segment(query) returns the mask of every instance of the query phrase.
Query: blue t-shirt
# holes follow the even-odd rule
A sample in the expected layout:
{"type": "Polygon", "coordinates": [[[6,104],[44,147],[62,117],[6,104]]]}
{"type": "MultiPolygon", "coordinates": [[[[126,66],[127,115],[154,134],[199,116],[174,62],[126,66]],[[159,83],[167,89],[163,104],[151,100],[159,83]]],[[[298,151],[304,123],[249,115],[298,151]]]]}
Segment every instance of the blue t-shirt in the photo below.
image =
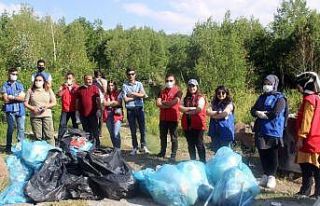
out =
{"type": "Polygon", "coordinates": [[[37,72],[33,73],[31,78],[32,82],[34,82],[35,76],[40,73],[45,79],[48,83],[48,81],[51,82],[52,81],[52,77],[51,74],[43,71],[41,72],[37,72]]]}
{"type": "MultiPolygon", "coordinates": [[[[16,81],[12,83],[9,81],[8,81],[4,83],[1,89],[1,93],[3,94],[15,96],[16,97],[17,95],[18,97],[21,92],[24,92],[24,87],[22,83],[17,81],[16,81]]],[[[15,102],[7,103],[5,104],[4,108],[5,112],[19,112],[20,117],[21,116],[25,115],[25,110],[24,103],[22,102],[17,102],[13,101],[15,102]]]]}
{"type": "MultiPolygon", "coordinates": [[[[123,84],[122,89],[122,96],[124,100],[124,97],[130,95],[130,93],[135,92],[139,92],[143,91],[144,93],[144,88],[142,83],[138,81],[133,82],[135,83],[130,83],[127,81],[123,84]]],[[[136,98],[132,101],[126,102],[125,104],[126,108],[128,108],[143,107],[144,103],[143,102],[143,98],[136,98]]]]}

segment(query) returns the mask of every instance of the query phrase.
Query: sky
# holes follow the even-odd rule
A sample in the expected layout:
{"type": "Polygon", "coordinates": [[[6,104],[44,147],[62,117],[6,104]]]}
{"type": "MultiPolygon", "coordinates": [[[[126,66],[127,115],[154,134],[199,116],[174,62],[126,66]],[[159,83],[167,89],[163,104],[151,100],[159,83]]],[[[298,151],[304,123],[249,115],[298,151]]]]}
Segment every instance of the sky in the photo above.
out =
{"type": "MultiPolygon", "coordinates": [[[[15,0],[0,0],[0,12],[6,11],[10,13],[19,11],[21,4],[28,4],[33,7],[37,16],[50,16],[57,20],[64,17],[67,23],[71,22],[78,17],[83,17],[92,22],[96,19],[102,19],[104,29],[111,29],[120,24],[126,28],[146,26],[150,27],[158,31],[162,30],[168,33],[175,33],[190,34],[196,22],[204,22],[209,16],[215,21],[221,22],[227,10],[231,10],[231,17],[234,19],[238,17],[245,17],[249,18],[252,16],[260,20],[261,23],[266,26],[272,21],[275,13],[282,0],[31,0],[27,1],[15,0]]],[[[320,13],[320,0],[307,0],[307,4],[310,9],[317,9],[320,13]]]]}

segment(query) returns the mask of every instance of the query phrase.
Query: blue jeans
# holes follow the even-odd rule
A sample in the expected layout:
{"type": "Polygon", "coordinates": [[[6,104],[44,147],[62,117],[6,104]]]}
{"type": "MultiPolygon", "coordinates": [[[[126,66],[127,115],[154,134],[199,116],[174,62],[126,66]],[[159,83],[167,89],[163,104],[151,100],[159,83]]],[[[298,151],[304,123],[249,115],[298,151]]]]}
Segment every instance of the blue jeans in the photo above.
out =
{"type": "Polygon", "coordinates": [[[25,116],[19,116],[19,112],[7,112],[6,115],[7,120],[8,124],[7,130],[6,149],[11,149],[12,143],[12,138],[15,122],[17,125],[17,137],[18,141],[20,141],[24,139],[25,125],[25,116]]]}
{"type": "Polygon", "coordinates": [[[75,112],[61,112],[60,122],[59,127],[58,135],[58,139],[61,139],[67,130],[67,124],[70,118],[71,118],[72,122],[72,127],[74,128],[78,128],[78,124],[76,122],[75,112]]]}
{"type": "Polygon", "coordinates": [[[135,108],[127,108],[127,118],[128,120],[131,133],[132,141],[133,148],[137,149],[138,147],[137,134],[136,136],[137,129],[136,122],[138,122],[139,129],[141,138],[140,142],[141,146],[142,147],[146,146],[145,133],[145,117],[143,107],[137,107],[135,108]]]}
{"type": "Polygon", "coordinates": [[[110,113],[107,120],[106,125],[109,132],[112,143],[114,148],[116,148],[120,149],[121,145],[121,139],[120,135],[121,121],[118,121],[114,122],[114,117],[112,113],[110,113]]]}

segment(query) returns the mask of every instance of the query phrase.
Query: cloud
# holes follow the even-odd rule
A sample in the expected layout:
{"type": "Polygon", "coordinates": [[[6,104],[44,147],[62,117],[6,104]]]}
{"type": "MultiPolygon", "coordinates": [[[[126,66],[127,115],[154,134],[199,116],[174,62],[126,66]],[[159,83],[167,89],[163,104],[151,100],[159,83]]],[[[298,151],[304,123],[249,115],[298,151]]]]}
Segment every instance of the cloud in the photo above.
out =
{"type": "Polygon", "coordinates": [[[1,2],[0,3],[0,13],[2,13],[6,11],[6,12],[10,13],[10,14],[14,12],[18,12],[21,8],[21,5],[19,4],[5,4],[1,2]]]}
{"type": "MultiPolygon", "coordinates": [[[[162,26],[166,31],[174,29],[176,32],[189,33],[196,22],[203,21],[210,17],[215,21],[222,21],[226,12],[230,10],[232,19],[235,19],[239,17],[244,17],[248,18],[252,17],[259,19],[262,24],[266,26],[268,24],[272,21],[276,12],[282,1],[283,0],[173,0],[166,0],[158,1],[162,6],[151,8],[152,2],[156,1],[146,1],[140,0],[140,2],[132,3],[123,3],[122,5],[126,12],[134,14],[141,17],[146,17],[152,19],[157,26],[162,26]]],[[[307,0],[307,5],[312,9],[316,9],[320,12],[320,7],[319,0],[307,0]]],[[[152,5],[156,5],[156,2],[152,5]]]]}

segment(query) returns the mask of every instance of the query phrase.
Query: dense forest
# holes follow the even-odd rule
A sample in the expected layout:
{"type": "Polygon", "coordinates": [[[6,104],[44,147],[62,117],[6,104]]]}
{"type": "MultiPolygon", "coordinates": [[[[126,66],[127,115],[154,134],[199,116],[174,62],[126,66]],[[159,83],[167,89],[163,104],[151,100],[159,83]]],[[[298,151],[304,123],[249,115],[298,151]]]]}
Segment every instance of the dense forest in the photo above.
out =
{"type": "MultiPolygon", "coordinates": [[[[175,74],[182,85],[191,77],[197,78],[204,93],[210,95],[218,84],[224,84],[232,90],[236,98],[240,98],[238,94],[245,94],[249,92],[259,92],[261,85],[261,79],[267,74],[273,73],[279,76],[281,89],[292,88],[295,75],[301,72],[310,70],[319,72],[320,66],[320,14],[315,10],[309,9],[306,4],[306,0],[283,0],[275,12],[273,21],[265,27],[254,16],[250,19],[240,17],[236,19],[231,19],[230,12],[226,12],[223,22],[217,22],[210,18],[203,22],[195,23],[192,33],[188,35],[176,34],[167,34],[162,31],[155,31],[148,27],[139,28],[135,27],[126,29],[119,25],[112,29],[104,29],[102,20],[89,21],[85,18],[81,17],[67,24],[63,18],[54,22],[50,16],[42,17],[36,16],[31,5],[23,5],[20,11],[14,14],[2,13],[0,19],[0,66],[1,74],[5,74],[5,70],[12,66],[20,67],[23,75],[20,79],[30,82],[30,73],[35,70],[35,63],[41,57],[46,60],[48,71],[53,74],[54,82],[60,82],[64,73],[71,70],[76,72],[78,79],[85,73],[92,73],[93,69],[101,69],[106,75],[106,79],[114,79],[120,82],[125,78],[124,72],[126,67],[132,66],[137,69],[139,79],[151,85],[158,85],[163,83],[165,73],[170,72],[175,74]]],[[[5,80],[7,75],[2,75],[0,80],[5,80]]]]}

